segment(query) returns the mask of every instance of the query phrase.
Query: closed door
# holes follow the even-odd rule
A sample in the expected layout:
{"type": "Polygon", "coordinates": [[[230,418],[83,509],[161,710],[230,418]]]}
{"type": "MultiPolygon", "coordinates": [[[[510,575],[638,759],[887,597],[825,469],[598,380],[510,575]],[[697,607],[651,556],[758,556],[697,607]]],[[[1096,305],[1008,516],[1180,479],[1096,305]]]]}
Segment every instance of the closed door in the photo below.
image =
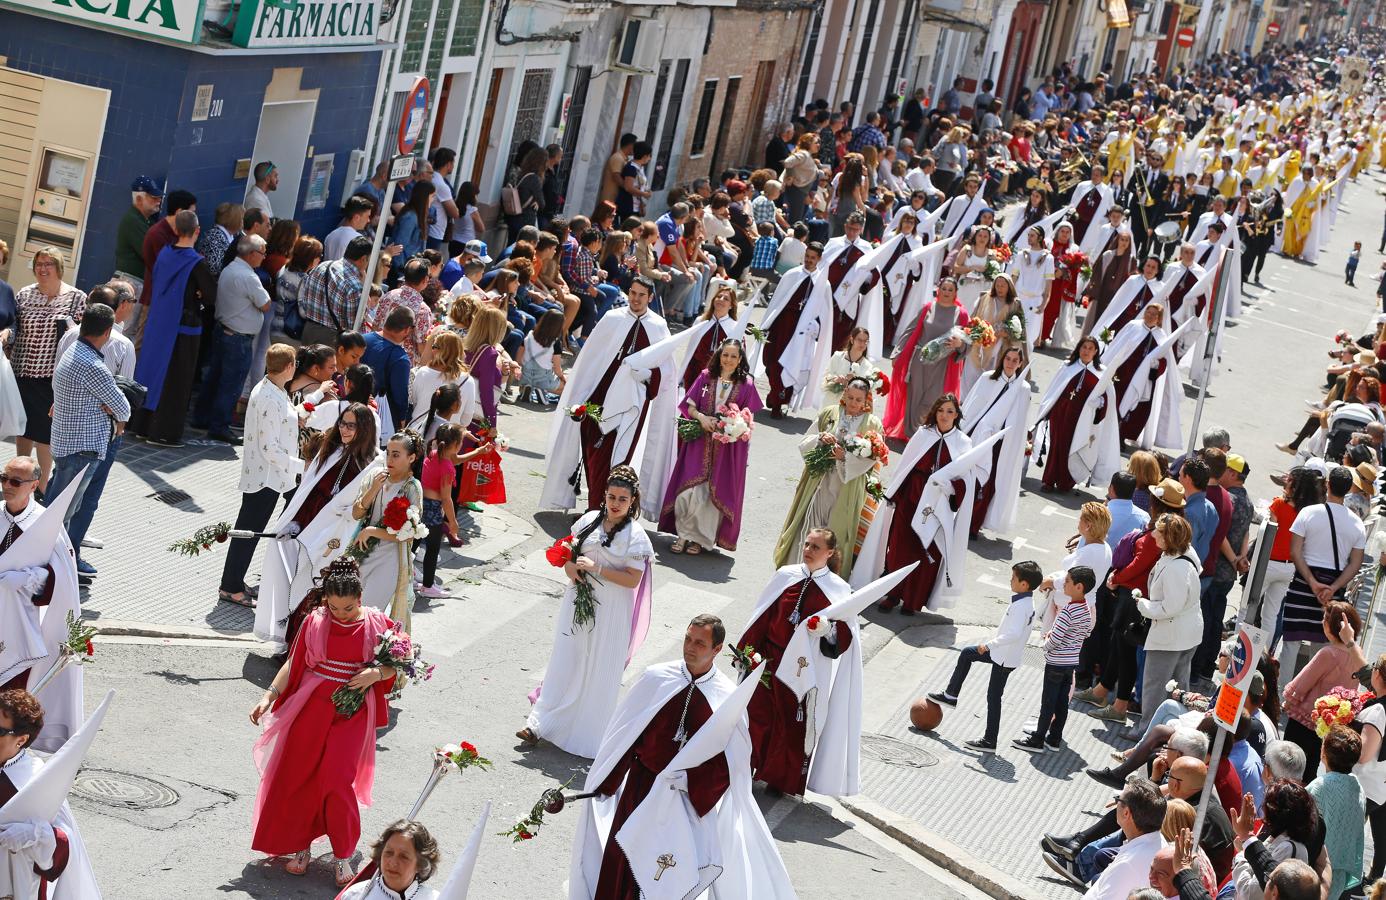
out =
{"type": "Polygon", "coordinates": [[[263,106],[252,159],[252,174],[247,180],[247,190],[253,182],[253,167],[261,162],[273,162],[279,175],[278,188],[268,194],[274,218],[291,219],[295,217],[309,140],[311,135],[316,105],[316,100],[267,102],[263,106]]]}

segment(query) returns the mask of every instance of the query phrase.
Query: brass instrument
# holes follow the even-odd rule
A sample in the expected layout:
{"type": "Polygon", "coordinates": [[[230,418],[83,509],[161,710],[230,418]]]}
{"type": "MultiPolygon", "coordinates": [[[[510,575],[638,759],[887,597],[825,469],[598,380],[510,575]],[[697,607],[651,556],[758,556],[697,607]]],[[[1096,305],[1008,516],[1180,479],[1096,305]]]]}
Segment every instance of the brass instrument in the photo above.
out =
{"type": "Polygon", "coordinates": [[[1061,194],[1070,191],[1086,178],[1080,169],[1087,165],[1087,161],[1081,150],[1075,152],[1073,159],[1057,168],[1053,176],[1056,192],[1061,194]]]}

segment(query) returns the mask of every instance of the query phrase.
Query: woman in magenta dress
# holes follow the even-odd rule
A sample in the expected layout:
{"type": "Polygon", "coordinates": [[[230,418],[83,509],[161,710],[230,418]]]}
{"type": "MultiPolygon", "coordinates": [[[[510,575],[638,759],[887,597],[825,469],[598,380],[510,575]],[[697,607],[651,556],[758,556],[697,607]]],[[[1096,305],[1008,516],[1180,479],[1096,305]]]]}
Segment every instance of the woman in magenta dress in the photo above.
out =
{"type": "Polygon", "coordinates": [[[362,583],[356,562],[338,558],[324,572],[321,585],[323,604],[309,615],[295,639],[289,657],[250,714],[251,722],[265,726],[253,749],[261,779],[253,813],[253,849],[272,856],[292,855],[285,870],[302,876],[311,860],[311,844],[325,834],[331,842],[337,885],[346,885],[354,875],[350,864],[360,837],[360,805],[370,806],[373,783],[376,731],[388,723],[386,692],[396,678],[394,669],[371,664],[380,635],[395,625],[383,612],[361,604],[362,583]],[[333,704],[332,693],[343,686],[365,690],[365,701],[354,715],[344,717],[333,704]]]}
{"type": "MultiPolygon", "coordinates": [[[[1093,336],[1084,336],[1078,343],[1065,366],[1055,377],[1042,400],[1036,427],[1042,422],[1046,423],[1048,458],[1044,465],[1041,490],[1065,492],[1075,488],[1076,480],[1070,470],[1070,455],[1072,439],[1087,400],[1098,383],[1101,371],[1099,342],[1093,336]]],[[[1108,412],[1105,408],[1098,411],[1096,418],[1099,422],[1108,412]]]]}
{"type": "Polygon", "coordinates": [[[731,404],[752,416],[762,409],[762,402],[748,368],[743,345],[737,340],[724,340],[707,368],[695,378],[679,408],[680,416],[697,421],[704,429],[701,437],[679,445],[678,456],[665,492],[658,528],[678,535],[670,550],[696,556],[712,546],[729,551],[736,550],[747,471],[750,421],[746,419],[745,438],[726,442],[712,438],[711,433],[718,425],[719,410],[731,404]]]}
{"type": "MultiPolygon", "coordinates": [[[[935,541],[925,548],[914,527],[916,513],[929,481],[936,472],[971,449],[972,441],[958,426],[961,421],[961,403],[951,391],[936,399],[903,453],[900,464],[903,475],[895,475],[885,497],[895,508],[885,552],[885,573],[894,572],[918,560],[920,564],[877,605],[881,611],[889,611],[899,606],[903,615],[913,615],[928,605],[944,562],[943,554],[935,541]]],[[[957,512],[966,495],[966,486],[962,480],[954,478],[949,502],[957,512]]]]}
{"type": "Polygon", "coordinates": [[[957,395],[961,388],[961,377],[967,345],[964,335],[970,324],[969,314],[959,305],[957,281],[951,277],[944,277],[937,283],[934,299],[924,307],[911,333],[893,360],[889,395],[883,423],[887,436],[903,440],[908,439],[920,425],[939,397],[946,393],[957,395]]]}

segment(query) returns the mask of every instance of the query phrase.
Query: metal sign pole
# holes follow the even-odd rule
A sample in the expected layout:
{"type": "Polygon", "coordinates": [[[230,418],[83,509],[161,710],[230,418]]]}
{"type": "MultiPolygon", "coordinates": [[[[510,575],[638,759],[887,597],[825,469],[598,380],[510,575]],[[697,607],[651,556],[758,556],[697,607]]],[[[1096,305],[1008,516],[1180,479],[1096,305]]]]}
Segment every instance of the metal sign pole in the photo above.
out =
{"type": "Polygon", "coordinates": [[[354,317],[353,330],[360,332],[368,304],[370,291],[374,283],[374,278],[380,256],[385,228],[394,196],[397,182],[392,179],[385,190],[383,207],[380,211],[375,231],[367,269],[362,279],[362,290],[354,317]]]}
{"type": "Polygon", "coordinates": [[[1208,773],[1202,790],[1192,831],[1195,848],[1199,844],[1211,797],[1216,797],[1216,790],[1214,786],[1214,777],[1221,759],[1223,749],[1228,731],[1221,727],[1217,729],[1207,771],[1208,773]]]}

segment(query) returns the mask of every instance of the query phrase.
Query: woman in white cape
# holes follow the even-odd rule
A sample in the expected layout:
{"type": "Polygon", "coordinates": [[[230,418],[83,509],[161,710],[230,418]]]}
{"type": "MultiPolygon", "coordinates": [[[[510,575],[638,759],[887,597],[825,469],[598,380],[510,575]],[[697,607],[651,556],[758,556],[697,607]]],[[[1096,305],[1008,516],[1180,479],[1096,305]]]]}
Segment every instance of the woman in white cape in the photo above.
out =
{"type": "Polygon", "coordinates": [[[843,289],[849,292],[855,290],[862,294],[856,324],[867,329],[871,336],[870,353],[875,359],[887,355],[901,337],[901,327],[907,332],[913,324],[902,319],[905,299],[912,284],[921,275],[921,267],[913,258],[913,254],[923,246],[917,233],[918,215],[907,209],[901,217],[897,234],[884,240],[879,247],[862,257],[844,279],[843,289]]]}
{"type": "Polygon", "coordinates": [[[542,685],[529,695],[533,706],[524,727],[515,736],[530,746],[544,739],[572,755],[594,758],[600,749],[602,737],[617,706],[623,672],[648,631],[652,582],[651,563],[654,553],[650,539],[636,519],[640,510],[640,482],[634,470],[623,464],[613,469],[606,485],[603,506],[585,514],[574,523],[572,557],[563,569],[570,579],[556,618],[554,643],[542,685]],[[594,593],[595,605],[590,621],[576,622],[578,580],[585,579],[594,593]]]}
{"type": "Polygon", "coordinates": [[[773,417],[778,418],[783,415],[784,397],[781,388],[789,392],[788,408],[792,412],[803,408],[816,409],[821,396],[821,381],[832,351],[830,340],[819,340],[820,335],[830,335],[832,298],[824,270],[816,268],[817,252],[810,249],[816,269],[810,271],[807,265],[794,268],[782,276],[759,328],[767,339],[748,341],[752,372],[769,380],[771,390],[765,399],[773,417]],[[767,343],[777,340],[775,365],[778,371],[778,384],[764,358],[767,343]]]}
{"type": "Polygon", "coordinates": [[[1042,397],[1031,439],[1038,461],[1042,466],[1042,490],[1067,492],[1084,483],[1106,483],[1121,466],[1121,457],[1115,394],[1112,383],[1113,369],[1102,365],[1100,344],[1096,337],[1089,335],[1080,338],[1067,363],[1055,376],[1042,397]],[[1050,455],[1047,464],[1043,460],[1046,446],[1050,455]]]}
{"type": "Polygon", "coordinates": [[[374,412],[364,404],[352,404],[324,433],[321,446],[282,513],[269,530],[279,537],[265,547],[254,626],[254,636],[276,645],[276,652],[287,651],[285,631],[289,618],[320,572],[346,549],[357,527],[350,510],[361,486],[379,467],[374,412]]]}
{"type": "MultiPolygon", "coordinates": [[[[1169,317],[1162,303],[1152,302],[1145,307],[1139,320],[1127,324],[1115,337],[1105,351],[1105,363],[1116,379],[1127,379],[1127,389],[1119,392],[1117,411],[1120,435],[1123,439],[1135,441],[1143,450],[1155,447],[1180,447],[1183,443],[1179,406],[1183,394],[1182,383],[1174,350],[1177,337],[1169,334],[1161,322],[1169,317]]],[[[1187,321],[1174,335],[1181,336],[1193,325],[1187,321]]]]}
{"type": "Polygon", "coordinates": [[[994,446],[991,457],[983,462],[971,519],[970,534],[975,537],[983,526],[996,533],[1009,533],[1014,527],[1022,476],[1025,463],[1026,429],[1032,394],[1028,377],[1029,367],[1023,348],[1011,347],[1004,352],[993,371],[979,379],[962,401],[963,429],[975,444],[999,432],[1005,432],[1002,440],[994,446]]]}

